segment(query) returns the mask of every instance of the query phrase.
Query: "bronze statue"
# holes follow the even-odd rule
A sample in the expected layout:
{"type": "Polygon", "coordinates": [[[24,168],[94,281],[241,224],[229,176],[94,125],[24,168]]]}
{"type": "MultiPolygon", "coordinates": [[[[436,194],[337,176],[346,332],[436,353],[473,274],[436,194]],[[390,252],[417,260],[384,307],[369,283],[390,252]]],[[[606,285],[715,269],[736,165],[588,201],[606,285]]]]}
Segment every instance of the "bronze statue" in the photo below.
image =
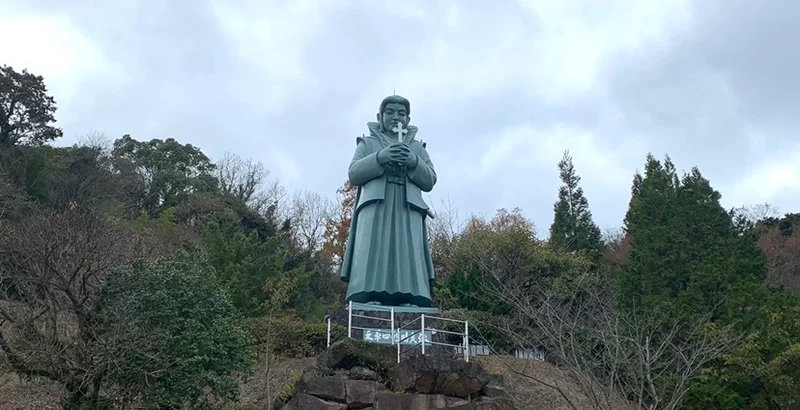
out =
{"type": "Polygon", "coordinates": [[[434,217],[422,197],[422,192],[430,192],[437,181],[436,174],[425,144],[416,139],[417,127],[409,125],[410,115],[410,102],[401,96],[393,95],[382,100],[376,122],[368,122],[369,136],[357,138],[357,146],[349,168],[349,181],[359,188],[342,266],[341,279],[348,282],[347,301],[395,306],[431,307],[431,286],[434,275],[425,218],[434,217]]]}

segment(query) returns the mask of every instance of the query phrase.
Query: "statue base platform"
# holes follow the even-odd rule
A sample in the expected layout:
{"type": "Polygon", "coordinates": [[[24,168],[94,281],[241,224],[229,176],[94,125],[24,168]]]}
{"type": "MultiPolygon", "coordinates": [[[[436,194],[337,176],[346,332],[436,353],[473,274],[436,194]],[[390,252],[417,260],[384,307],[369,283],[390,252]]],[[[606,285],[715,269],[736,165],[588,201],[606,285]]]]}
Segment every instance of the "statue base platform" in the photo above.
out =
{"type": "Polygon", "coordinates": [[[462,345],[463,337],[457,334],[462,331],[463,326],[447,320],[439,320],[441,312],[439,308],[429,308],[359,304],[353,303],[351,316],[347,305],[343,308],[326,310],[325,320],[346,328],[350,327],[350,338],[381,344],[393,344],[392,329],[395,329],[394,340],[399,341],[401,345],[417,345],[423,342],[422,317],[425,316],[425,326],[424,339],[426,347],[426,353],[439,355],[459,357],[463,356],[463,350],[452,345],[462,345]],[[440,332],[436,329],[449,330],[449,332],[440,332]],[[445,347],[442,343],[450,345],[445,347]]]}

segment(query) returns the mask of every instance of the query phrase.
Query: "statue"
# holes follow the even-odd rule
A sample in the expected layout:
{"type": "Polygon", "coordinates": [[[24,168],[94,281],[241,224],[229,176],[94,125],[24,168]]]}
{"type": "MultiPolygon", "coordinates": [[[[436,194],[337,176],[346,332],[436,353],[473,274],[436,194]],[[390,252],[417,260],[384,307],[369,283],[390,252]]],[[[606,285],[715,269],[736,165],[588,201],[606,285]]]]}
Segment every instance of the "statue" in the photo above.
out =
{"type": "Polygon", "coordinates": [[[355,153],[349,167],[349,180],[358,190],[341,272],[341,280],[349,282],[346,301],[394,306],[431,307],[431,283],[435,279],[425,218],[434,217],[422,197],[422,192],[430,192],[437,181],[435,170],[423,143],[416,139],[417,127],[408,125],[410,118],[410,102],[404,97],[393,95],[384,99],[380,105],[377,122],[368,122],[369,136],[358,137],[355,153]]]}

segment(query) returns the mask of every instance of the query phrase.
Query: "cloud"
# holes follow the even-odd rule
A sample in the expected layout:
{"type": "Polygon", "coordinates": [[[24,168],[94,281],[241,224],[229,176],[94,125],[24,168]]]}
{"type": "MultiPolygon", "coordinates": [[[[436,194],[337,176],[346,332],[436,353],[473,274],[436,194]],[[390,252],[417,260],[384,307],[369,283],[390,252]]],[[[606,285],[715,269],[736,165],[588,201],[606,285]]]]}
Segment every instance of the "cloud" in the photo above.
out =
{"type": "Polygon", "coordinates": [[[137,139],[173,137],[198,146],[215,159],[228,151],[261,161],[292,190],[309,190],[331,196],[345,179],[357,136],[367,132],[366,122],[374,120],[380,100],[394,91],[412,100],[412,122],[419,126],[440,178],[430,200],[453,199],[462,212],[490,215],[499,207],[519,207],[544,230],[550,224],[559,181],[556,166],[565,148],[570,150],[597,222],[602,226],[620,226],[628,202],[632,174],[643,165],[646,153],[669,154],[680,169],[697,165],[723,195],[726,207],[770,201],[789,212],[796,201],[798,168],[790,164],[798,139],[800,100],[800,49],[794,43],[800,32],[792,17],[800,13],[800,4],[775,0],[757,3],[734,0],[545,1],[537,0],[497,3],[467,0],[385,2],[364,0],[269,2],[176,1],[156,3],[128,0],[98,4],[89,1],[11,0],[0,5],[0,29],[6,38],[20,32],[36,32],[0,46],[0,53],[15,67],[27,66],[44,75],[59,103],[58,117],[68,136],[63,145],[90,131],[105,131],[111,139],[130,132],[137,139]]]}

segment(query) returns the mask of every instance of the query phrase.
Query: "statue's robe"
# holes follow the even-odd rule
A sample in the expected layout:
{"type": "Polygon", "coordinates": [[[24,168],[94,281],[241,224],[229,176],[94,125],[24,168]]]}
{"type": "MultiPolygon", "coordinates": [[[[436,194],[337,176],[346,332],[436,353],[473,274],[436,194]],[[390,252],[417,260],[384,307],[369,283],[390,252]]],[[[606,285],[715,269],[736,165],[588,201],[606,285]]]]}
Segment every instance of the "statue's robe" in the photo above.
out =
{"type": "Polygon", "coordinates": [[[397,139],[382,132],[380,124],[370,122],[368,126],[371,135],[357,138],[357,147],[349,168],[349,181],[358,188],[357,197],[342,266],[341,279],[349,283],[346,300],[359,303],[376,302],[393,306],[408,304],[424,307],[431,307],[431,283],[435,279],[425,218],[433,216],[421,193],[431,191],[437,179],[433,165],[423,143],[415,139],[417,128],[409,125],[404,141],[418,157],[417,165],[412,169],[389,164],[382,166],[377,159],[377,153],[397,139]]]}

